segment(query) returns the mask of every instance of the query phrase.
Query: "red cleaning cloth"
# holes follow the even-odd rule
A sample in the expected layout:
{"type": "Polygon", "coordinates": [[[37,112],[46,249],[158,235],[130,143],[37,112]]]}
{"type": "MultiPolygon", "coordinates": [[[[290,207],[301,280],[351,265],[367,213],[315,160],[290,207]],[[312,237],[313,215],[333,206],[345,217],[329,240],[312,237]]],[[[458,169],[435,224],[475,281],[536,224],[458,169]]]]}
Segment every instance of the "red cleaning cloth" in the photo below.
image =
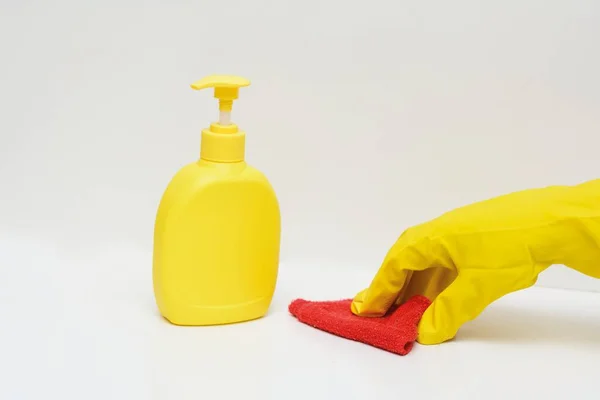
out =
{"type": "Polygon", "coordinates": [[[294,300],[289,306],[289,310],[299,321],[316,328],[344,338],[364,343],[400,355],[407,355],[412,349],[413,345],[416,340],[418,331],[417,327],[422,315],[431,303],[427,297],[416,295],[400,306],[390,311],[384,317],[361,317],[354,315],[351,311],[351,299],[335,301],[325,301],[317,302],[300,299],[294,300]]]}

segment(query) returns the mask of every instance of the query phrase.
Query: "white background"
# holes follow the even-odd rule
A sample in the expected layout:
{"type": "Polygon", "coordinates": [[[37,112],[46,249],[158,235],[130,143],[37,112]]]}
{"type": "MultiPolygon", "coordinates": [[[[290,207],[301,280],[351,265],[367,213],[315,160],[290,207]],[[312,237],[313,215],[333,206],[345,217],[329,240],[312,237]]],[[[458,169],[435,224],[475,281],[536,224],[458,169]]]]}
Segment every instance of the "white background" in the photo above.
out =
{"type": "MultiPolygon", "coordinates": [[[[0,268],[6,303],[27,305],[27,312],[18,309],[4,312],[25,319],[38,305],[56,310],[69,304],[118,299],[125,309],[135,303],[137,312],[155,314],[150,281],[153,225],[158,202],[169,180],[180,167],[199,158],[199,131],[217,118],[217,105],[210,92],[193,92],[188,84],[208,74],[221,73],[242,75],[253,81],[234,105],[233,120],[247,132],[247,161],[267,174],[277,192],[282,212],[282,274],[318,265],[331,267],[331,297],[343,287],[350,297],[369,283],[389,247],[404,229],[461,205],[519,189],[554,184],[571,184],[599,177],[600,119],[600,2],[592,0],[419,1],[313,1],[230,0],[226,1],[36,1],[0,1],[0,193],[0,268]],[[349,275],[362,277],[351,285],[338,285],[349,275]]],[[[555,266],[541,276],[538,285],[600,291],[600,282],[555,266]]],[[[278,294],[282,311],[292,295],[305,295],[296,289],[278,294]]]]}
{"type": "MultiPolygon", "coordinates": [[[[100,2],[3,0],[0,16],[1,79],[0,166],[2,227],[12,233],[52,240],[58,246],[76,248],[121,245],[151,250],[154,215],[163,190],[178,168],[199,158],[199,131],[217,118],[217,105],[210,92],[191,91],[188,84],[210,73],[235,73],[253,80],[235,104],[233,118],[247,133],[247,160],[267,174],[280,198],[283,219],[282,260],[322,260],[375,271],[391,244],[404,229],[460,205],[523,188],[553,184],[569,184],[598,177],[600,136],[600,51],[600,3],[593,1],[356,1],[106,1],[100,2]]],[[[539,280],[541,284],[600,290],[600,283],[554,268],[539,280]]]]}

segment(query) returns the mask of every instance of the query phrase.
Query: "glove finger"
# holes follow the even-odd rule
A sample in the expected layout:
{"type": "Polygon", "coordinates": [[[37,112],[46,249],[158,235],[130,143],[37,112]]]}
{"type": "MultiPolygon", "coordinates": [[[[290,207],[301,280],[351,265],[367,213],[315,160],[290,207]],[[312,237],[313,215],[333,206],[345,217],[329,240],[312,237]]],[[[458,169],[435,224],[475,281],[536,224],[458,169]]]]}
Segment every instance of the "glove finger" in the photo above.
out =
{"type": "Polygon", "coordinates": [[[410,281],[412,271],[406,270],[400,270],[395,272],[393,281],[376,277],[368,288],[361,291],[355,296],[351,304],[351,311],[356,315],[366,317],[379,317],[384,315],[395,301],[405,284],[410,281]]]}
{"type": "Polygon", "coordinates": [[[396,300],[395,304],[400,305],[404,303],[412,297],[416,295],[421,295],[426,297],[433,301],[437,296],[453,282],[457,275],[457,270],[444,267],[433,266],[424,270],[412,272],[411,280],[406,282],[404,286],[396,300]]]}
{"type": "Polygon", "coordinates": [[[516,267],[504,270],[476,270],[462,271],[454,281],[446,289],[441,292],[425,312],[420,320],[417,341],[422,344],[438,344],[454,338],[460,327],[465,323],[475,318],[490,304],[501,297],[511,292],[531,286],[535,283],[536,276],[532,279],[530,275],[521,273],[516,267]]]}
{"type": "Polygon", "coordinates": [[[351,309],[354,314],[367,317],[378,317],[384,315],[394,303],[405,287],[410,282],[414,271],[422,271],[430,266],[429,259],[421,252],[411,246],[398,248],[395,245],[389,252],[369,287],[356,295],[351,305],[351,309]]]}

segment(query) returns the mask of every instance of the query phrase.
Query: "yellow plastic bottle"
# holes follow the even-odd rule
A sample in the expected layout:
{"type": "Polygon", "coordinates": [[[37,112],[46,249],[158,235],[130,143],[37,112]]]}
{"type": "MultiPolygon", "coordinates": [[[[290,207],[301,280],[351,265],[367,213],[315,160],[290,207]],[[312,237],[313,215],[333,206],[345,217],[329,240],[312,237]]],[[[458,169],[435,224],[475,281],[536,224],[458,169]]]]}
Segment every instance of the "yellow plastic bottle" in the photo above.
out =
{"type": "Polygon", "coordinates": [[[153,282],[156,301],[161,314],[172,323],[178,325],[208,325],[232,323],[260,318],[267,313],[275,289],[278,271],[280,240],[280,210],[274,190],[263,174],[245,162],[245,133],[230,121],[231,108],[240,88],[251,84],[244,78],[232,76],[210,76],[191,84],[192,89],[214,88],[214,96],[219,99],[220,119],[202,131],[200,159],[182,168],[170,182],[160,202],[155,223],[153,265],[153,282]]]}

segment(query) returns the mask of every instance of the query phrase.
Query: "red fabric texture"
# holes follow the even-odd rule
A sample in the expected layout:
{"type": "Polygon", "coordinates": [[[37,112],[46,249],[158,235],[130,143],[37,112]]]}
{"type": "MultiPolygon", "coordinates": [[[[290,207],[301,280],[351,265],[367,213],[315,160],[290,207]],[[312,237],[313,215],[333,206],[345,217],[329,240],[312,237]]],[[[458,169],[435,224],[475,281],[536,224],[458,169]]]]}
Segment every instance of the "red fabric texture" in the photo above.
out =
{"type": "Polygon", "coordinates": [[[411,351],[416,340],[418,331],[418,324],[423,314],[432,302],[426,297],[417,295],[411,298],[403,304],[390,311],[383,317],[361,317],[354,315],[351,311],[351,299],[332,301],[309,301],[301,299],[294,300],[289,306],[289,312],[301,322],[318,329],[348,339],[363,343],[400,355],[406,355],[411,351]]]}

